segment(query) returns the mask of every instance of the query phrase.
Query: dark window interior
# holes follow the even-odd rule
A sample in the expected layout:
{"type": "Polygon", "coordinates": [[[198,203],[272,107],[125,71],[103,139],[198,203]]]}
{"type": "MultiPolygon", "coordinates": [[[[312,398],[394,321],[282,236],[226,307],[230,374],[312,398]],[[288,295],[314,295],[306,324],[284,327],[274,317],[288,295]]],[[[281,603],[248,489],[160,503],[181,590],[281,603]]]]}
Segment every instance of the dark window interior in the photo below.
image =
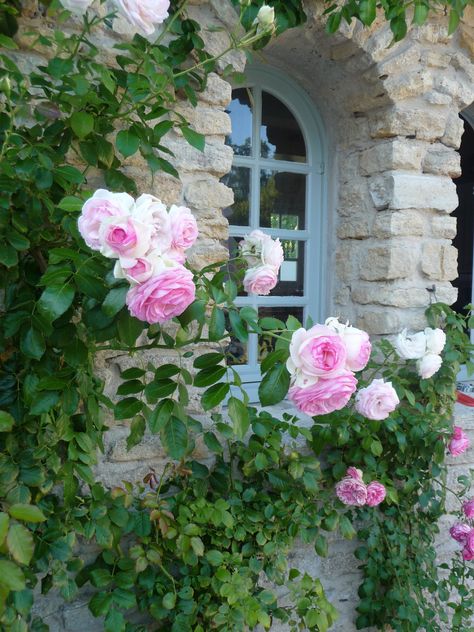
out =
{"type": "Polygon", "coordinates": [[[464,307],[472,301],[472,279],[474,236],[474,130],[469,123],[465,121],[463,134],[460,149],[462,175],[455,180],[459,202],[459,207],[452,213],[457,219],[457,234],[452,244],[458,249],[458,265],[459,277],[452,284],[458,288],[458,301],[452,306],[455,311],[463,313],[464,307]]]}

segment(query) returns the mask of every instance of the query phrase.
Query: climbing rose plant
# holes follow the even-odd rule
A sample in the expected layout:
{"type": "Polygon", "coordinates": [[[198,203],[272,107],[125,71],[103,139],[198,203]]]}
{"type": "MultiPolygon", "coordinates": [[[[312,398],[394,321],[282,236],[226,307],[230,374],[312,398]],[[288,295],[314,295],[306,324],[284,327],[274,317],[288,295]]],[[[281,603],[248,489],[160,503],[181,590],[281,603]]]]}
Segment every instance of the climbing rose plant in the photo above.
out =
{"type": "MultiPolygon", "coordinates": [[[[417,333],[402,332],[398,340],[370,342],[367,333],[331,317],[323,324],[259,317],[254,309],[234,306],[239,290],[268,295],[277,283],[283,253],[279,242],[256,230],[242,240],[237,258],[193,271],[186,260],[198,232],[194,216],[177,198],[171,206],[138,189],[127,168],[129,158],[140,156],[151,172],[179,177],[165,139],[175,131],[200,152],[206,141],[177,110],[178,98],[194,105],[225,51],[260,49],[274,36],[306,19],[299,0],[233,2],[243,31],[227,33],[228,47],[216,56],[207,51],[201,26],[187,16],[187,2],[118,0],[109,3],[67,0],[43,6],[44,34],[21,20],[19,2],[0,4],[0,84],[2,92],[0,119],[0,204],[2,316],[0,326],[0,622],[3,629],[15,632],[48,630],[33,605],[55,590],[64,601],[74,600],[82,586],[88,586],[89,608],[108,631],[148,630],[151,624],[170,631],[243,630],[285,621],[291,629],[328,630],[338,617],[318,578],[288,567],[288,553],[296,537],[326,557],[329,531],[360,541],[355,552],[362,569],[357,625],[402,630],[436,629],[451,616],[453,630],[467,630],[473,614],[472,499],[468,474],[458,477],[460,505],[449,531],[460,545],[441,576],[434,558],[438,519],[446,513],[446,451],[455,458],[469,447],[465,433],[450,422],[459,363],[468,363],[471,350],[464,333],[466,323],[446,306],[433,304],[427,312],[428,328],[417,333]],[[95,479],[97,453],[104,450],[104,435],[112,419],[129,425],[128,449],[139,443],[146,432],[158,435],[168,458],[163,471],[150,470],[143,479],[108,488],[95,479]],[[251,407],[237,371],[225,366],[229,334],[244,343],[252,333],[268,341],[259,395],[263,408],[251,407]],[[118,353],[130,356],[114,398],[107,397],[95,365],[101,356],[118,353]],[[116,10],[135,35],[110,50],[105,64],[97,35],[117,25],[116,10]],[[23,45],[43,57],[24,71],[23,55],[14,37],[20,27],[23,45]],[[277,419],[267,407],[289,395],[296,410],[277,419]],[[197,419],[188,412],[191,387],[207,416],[197,419]],[[271,584],[285,585],[289,600],[281,605],[271,584]],[[197,444],[204,444],[212,457],[204,463],[195,457],[197,444]],[[298,422],[303,411],[314,417],[309,427],[298,422]],[[297,450],[303,439],[309,450],[297,450]]],[[[337,30],[341,19],[375,20],[375,3],[359,2],[328,6],[328,31],[337,30]]],[[[406,30],[405,7],[391,1],[382,6],[397,40],[406,30]]],[[[414,23],[423,23],[430,7],[415,3],[414,23]]],[[[465,4],[452,2],[450,28],[465,4]]]]}

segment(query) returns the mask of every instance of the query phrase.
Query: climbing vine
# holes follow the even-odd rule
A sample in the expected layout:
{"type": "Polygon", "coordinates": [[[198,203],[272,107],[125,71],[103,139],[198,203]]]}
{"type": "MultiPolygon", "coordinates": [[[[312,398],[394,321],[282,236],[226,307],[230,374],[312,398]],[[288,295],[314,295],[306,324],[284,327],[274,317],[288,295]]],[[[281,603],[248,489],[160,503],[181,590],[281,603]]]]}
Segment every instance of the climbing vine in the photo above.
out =
{"type": "MultiPolygon", "coordinates": [[[[355,555],[362,563],[358,627],[389,624],[396,630],[436,629],[451,610],[454,630],[467,630],[474,605],[466,583],[473,575],[469,544],[472,515],[464,511],[464,532],[455,531],[463,547],[444,576],[438,577],[433,543],[448,493],[444,457],[452,432],[450,420],[458,365],[470,361],[464,321],[443,304],[428,309],[430,331],[446,331],[447,342],[439,352],[408,358],[388,341],[379,342],[371,360],[368,336],[356,333],[367,355],[349,361],[345,327],[333,322],[331,333],[345,378],[331,400],[314,391],[328,376],[304,373],[302,352],[289,355],[304,327],[292,316],[285,322],[263,317],[248,307],[236,308],[237,291],[267,292],[276,283],[279,248],[262,236],[247,241],[236,260],[191,271],[184,253],[195,239],[192,215],[182,207],[169,208],[137,188],[128,168],[131,156],[142,158],[152,175],[160,171],[179,178],[167,139],[178,133],[197,151],[205,150],[205,140],[176,108],[178,101],[195,105],[212,72],[233,73],[222,62],[228,52],[257,50],[282,32],[305,22],[300,1],[235,2],[236,31],[223,30],[224,46],[218,54],[207,51],[203,27],[187,15],[187,1],[90,3],[70,0],[40,6],[40,30],[21,13],[32,10],[18,2],[0,3],[0,154],[1,310],[0,345],[0,618],[2,629],[18,632],[48,629],[32,607],[35,600],[55,589],[65,601],[73,600],[82,586],[91,587],[90,612],[104,621],[104,630],[146,630],[151,619],[158,629],[182,631],[269,629],[275,620],[287,622],[291,629],[328,630],[338,617],[319,579],[288,567],[287,554],[297,537],[325,557],[331,530],[361,541],[355,555]],[[150,471],[144,480],[109,489],[96,481],[94,471],[109,417],[129,423],[128,449],[140,442],[146,430],[159,435],[169,460],[163,472],[150,471]],[[264,407],[280,402],[287,394],[314,419],[311,426],[298,424],[298,414],[275,418],[271,412],[250,407],[238,374],[224,366],[228,333],[245,342],[251,332],[270,339],[259,395],[264,407]],[[123,371],[114,401],[106,396],[94,365],[99,353],[128,352],[135,365],[123,371]],[[167,312],[158,299],[150,307],[141,294],[165,274],[181,274],[179,290],[167,312]],[[392,383],[383,400],[387,415],[374,420],[367,398],[375,378],[392,383]],[[205,425],[187,412],[191,386],[197,392],[210,423],[205,425]],[[140,352],[157,349],[177,360],[144,365],[140,352]],[[118,13],[136,34],[119,42],[113,37],[118,13]],[[103,201],[97,226],[80,220],[99,198],[103,201]],[[203,442],[212,457],[205,462],[194,457],[196,442],[203,442]],[[151,241],[170,220],[169,243],[151,241]],[[95,547],[95,560],[86,564],[81,553],[89,543],[95,547]],[[132,252],[125,224],[144,248],[132,252]],[[115,202],[123,211],[116,226],[109,221],[115,202]],[[287,599],[280,603],[273,585],[285,586],[287,599]],[[106,51],[99,45],[104,34],[115,42],[106,51]],[[196,343],[209,345],[198,355],[196,343]],[[139,233],[151,224],[155,233],[139,233]]],[[[328,30],[337,30],[339,16],[369,24],[375,19],[369,2],[328,7],[328,30]]],[[[469,478],[461,478],[461,497],[468,499],[469,478]]],[[[393,28],[393,7],[382,5],[393,28]]]]}

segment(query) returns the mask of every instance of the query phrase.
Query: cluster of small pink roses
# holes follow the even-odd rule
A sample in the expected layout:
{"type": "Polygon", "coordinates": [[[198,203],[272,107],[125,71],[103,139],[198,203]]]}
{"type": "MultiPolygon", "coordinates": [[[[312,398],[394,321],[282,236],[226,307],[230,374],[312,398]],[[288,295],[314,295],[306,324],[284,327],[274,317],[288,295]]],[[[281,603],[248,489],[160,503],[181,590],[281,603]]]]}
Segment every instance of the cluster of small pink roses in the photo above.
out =
{"type": "Polygon", "coordinates": [[[273,239],[268,235],[259,230],[254,230],[243,238],[239,244],[240,254],[247,262],[248,268],[245,274],[243,283],[245,291],[249,293],[261,295],[268,295],[278,282],[278,273],[284,259],[283,249],[279,239],[273,239]]]}
{"type": "Polygon", "coordinates": [[[185,251],[195,243],[198,233],[196,221],[189,208],[174,205],[169,209],[157,198],[148,194],[141,195],[136,201],[126,193],[113,193],[100,188],[84,205],[78,221],[78,228],[87,245],[107,257],[117,260],[114,269],[115,278],[126,278],[131,285],[126,301],[132,316],[149,323],[162,323],[182,313],[195,299],[195,287],[192,273],[182,265],[186,258],[185,251]]]}
{"type": "MultiPolygon", "coordinates": [[[[456,523],[451,527],[450,532],[451,537],[458,542],[463,545],[462,555],[464,560],[469,561],[474,560],[474,527],[466,523],[456,523]]],[[[466,518],[470,520],[474,519],[474,498],[463,503],[463,512],[466,518]]]]}
{"type": "Polygon", "coordinates": [[[426,379],[431,377],[440,369],[442,362],[441,353],[444,348],[446,341],[446,334],[440,329],[425,328],[425,330],[409,335],[405,329],[398,335],[395,344],[395,348],[400,358],[408,360],[412,359],[417,360],[417,370],[421,378],[426,379]]]}
{"type": "MultiPolygon", "coordinates": [[[[302,327],[293,333],[289,348],[290,354],[286,365],[291,377],[290,398],[300,410],[313,416],[327,414],[345,407],[358,385],[354,372],[364,369],[370,357],[371,345],[368,334],[362,330],[340,323],[337,318],[328,318],[324,325],[317,324],[307,331],[302,327]]],[[[398,405],[399,399],[391,384],[382,380],[374,380],[369,386],[360,390],[356,398],[356,409],[367,418],[377,420],[385,419],[398,405]]]]}
{"type": "Polygon", "coordinates": [[[469,438],[460,426],[454,426],[452,435],[448,444],[448,450],[452,456],[458,456],[465,452],[470,446],[470,442],[469,438]]]}
{"type": "Polygon", "coordinates": [[[342,480],[337,483],[335,488],[337,496],[344,504],[354,506],[362,506],[366,505],[372,507],[378,505],[385,499],[386,491],[384,485],[377,481],[373,481],[366,485],[363,481],[363,475],[362,471],[354,467],[347,468],[347,474],[342,480]]]}

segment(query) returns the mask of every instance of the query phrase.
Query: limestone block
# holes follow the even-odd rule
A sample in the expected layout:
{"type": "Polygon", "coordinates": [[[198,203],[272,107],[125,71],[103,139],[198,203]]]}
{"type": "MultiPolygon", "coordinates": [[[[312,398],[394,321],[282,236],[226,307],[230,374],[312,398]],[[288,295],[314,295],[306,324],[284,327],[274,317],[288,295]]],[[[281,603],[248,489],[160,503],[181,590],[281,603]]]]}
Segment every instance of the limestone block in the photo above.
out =
{"type": "Polygon", "coordinates": [[[378,209],[388,208],[397,210],[410,208],[421,209],[432,209],[449,213],[453,211],[458,205],[458,199],[455,185],[449,177],[441,176],[412,174],[406,173],[392,172],[383,176],[377,176],[370,181],[370,191],[374,203],[378,209]]]}
{"type": "Polygon", "coordinates": [[[435,291],[436,300],[448,304],[446,305],[451,305],[455,303],[458,297],[458,288],[454,287],[449,283],[441,283],[437,282],[436,285],[436,293],[435,291]]]}
{"type": "Polygon", "coordinates": [[[212,210],[209,215],[202,217],[200,213],[195,213],[198,222],[199,230],[199,239],[206,238],[220,241],[228,239],[228,220],[224,217],[219,209],[215,209],[212,213],[212,210]]]}
{"type": "Polygon", "coordinates": [[[452,53],[450,50],[445,50],[441,47],[438,49],[426,49],[422,51],[420,60],[422,64],[430,67],[439,68],[444,68],[448,67],[451,59],[452,53]]]}
{"type": "Polygon", "coordinates": [[[416,264],[416,250],[414,244],[398,245],[389,244],[388,245],[378,246],[373,246],[366,249],[361,258],[360,269],[360,278],[369,281],[395,279],[408,277],[413,274],[416,264]]]}
{"type": "Polygon", "coordinates": [[[386,239],[397,236],[421,236],[424,232],[424,219],[422,214],[415,210],[407,210],[405,211],[382,211],[378,213],[374,224],[372,233],[374,237],[386,239]]]}
{"type": "Polygon", "coordinates": [[[164,145],[173,152],[174,156],[171,160],[178,171],[200,171],[215,174],[221,176],[229,172],[231,168],[233,156],[232,148],[215,139],[208,139],[203,152],[199,151],[175,135],[169,134],[162,140],[164,145]]]}
{"type": "Polygon", "coordinates": [[[193,208],[199,209],[218,208],[224,208],[232,205],[234,201],[234,195],[233,190],[217,180],[213,178],[204,178],[189,182],[185,187],[184,195],[186,202],[190,204],[193,208]]]}
{"type": "Polygon", "coordinates": [[[178,104],[177,111],[190,123],[191,127],[198,132],[207,136],[212,135],[227,135],[231,133],[231,123],[229,115],[220,109],[201,105],[194,107],[190,105],[178,104]]]}
{"type": "Polygon", "coordinates": [[[457,218],[450,216],[441,216],[437,215],[432,218],[430,222],[431,230],[434,237],[448,239],[452,239],[456,236],[456,232],[457,218]]]}
{"type": "Polygon", "coordinates": [[[199,95],[199,100],[214,105],[218,105],[224,107],[230,104],[232,88],[230,84],[215,73],[208,75],[206,87],[199,95]]]}
{"type": "Polygon", "coordinates": [[[387,311],[380,308],[380,310],[369,310],[359,312],[356,318],[356,326],[364,330],[373,335],[386,335],[400,332],[401,326],[401,321],[399,312],[391,311],[387,311]]]}
{"type": "Polygon", "coordinates": [[[361,304],[372,304],[403,308],[418,307],[426,307],[429,303],[429,295],[425,288],[411,285],[408,287],[398,287],[392,283],[360,283],[354,286],[351,295],[354,301],[361,304]]]}
{"type": "Polygon", "coordinates": [[[429,90],[433,87],[433,79],[431,73],[421,72],[418,66],[415,70],[407,70],[404,74],[396,75],[391,75],[384,81],[384,85],[391,99],[398,101],[409,98],[418,96],[429,90]]]}
{"type": "Polygon", "coordinates": [[[428,150],[423,161],[423,172],[438,175],[446,175],[452,178],[458,178],[461,174],[460,156],[458,152],[441,144],[435,144],[430,148],[428,150]]]}
{"type": "Polygon", "coordinates": [[[338,213],[342,216],[350,216],[356,213],[365,212],[369,213],[372,209],[371,201],[366,180],[364,179],[343,183],[340,185],[338,193],[338,213]]]}
{"type": "Polygon", "coordinates": [[[458,149],[460,145],[462,136],[464,129],[464,122],[459,116],[457,112],[451,112],[447,118],[444,134],[442,135],[441,142],[446,145],[453,148],[458,149]]]}
{"type": "Polygon", "coordinates": [[[396,140],[376,144],[369,149],[362,151],[360,155],[360,167],[362,175],[371,175],[375,173],[398,169],[405,170],[412,170],[417,171],[421,169],[421,165],[424,147],[423,144],[413,140],[406,140],[394,139],[396,140]]]}
{"type": "Polygon", "coordinates": [[[408,136],[427,141],[434,141],[442,137],[445,132],[445,117],[447,113],[446,109],[439,106],[427,107],[394,105],[389,108],[385,108],[374,115],[370,122],[370,129],[372,138],[387,138],[397,136],[408,136]]]}
{"type": "Polygon", "coordinates": [[[352,242],[345,242],[339,244],[336,250],[335,259],[336,272],[338,277],[341,281],[349,281],[354,278],[357,269],[358,253],[352,242]]]}
{"type": "Polygon", "coordinates": [[[446,105],[451,104],[452,100],[451,96],[446,94],[442,94],[442,93],[435,90],[429,90],[424,96],[427,101],[431,104],[436,105],[446,105]]]}
{"type": "Polygon", "coordinates": [[[229,254],[228,250],[225,246],[218,243],[214,240],[205,238],[198,241],[192,249],[188,257],[188,261],[192,267],[199,269],[214,262],[224,261],[228,258],[229,254]]]}
{"type": "Polygon", "coordinates": [[[344,306],[348,305],[350,298],[350,288],[346,286],[337,289],[334,294],[334,303],[344,306]]]}
{"type": "Polygon", "coordinates": [[[372,223],[371,218],[363,209],[358,212],[347,217],[341,218],[337,231],[337,236],[341,239],[353,238],[354,239],[360,239],[369,237],[371,233],[371,225],[372,223]]]}
{"type": "Polygon", "coordinates": [[[426,277],[432,280],[454,280],[457,276],[457,249],[451,245],[441,242],[431,241],[424,244],[422,251],[421,268],[426,277]]]}

